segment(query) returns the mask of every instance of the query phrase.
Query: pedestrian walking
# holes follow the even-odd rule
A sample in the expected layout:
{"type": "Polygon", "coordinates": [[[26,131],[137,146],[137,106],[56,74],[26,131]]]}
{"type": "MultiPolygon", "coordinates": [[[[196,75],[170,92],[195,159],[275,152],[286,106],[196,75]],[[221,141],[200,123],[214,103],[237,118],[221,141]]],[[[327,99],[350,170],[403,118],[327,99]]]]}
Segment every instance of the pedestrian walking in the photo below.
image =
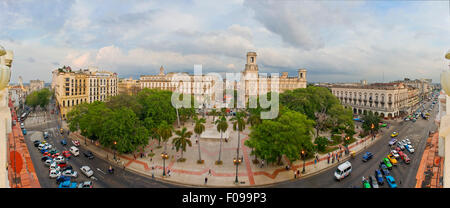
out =
{"type": "Polygon", "coordinates": [[[209,175],[211,175],[211,169],[209,169],[208,174],[209,175]]]}
{"type": "Polygon", "coordinates": [[[204,183],[206,186],[208,179],[208,178],[206,176],[204,181],[206,182],[204,183]]]}
{"type": "Polygon", "coordinates": [[[330,162],[330,156],[328,154],[327,161],[328,165],[330,162]]]}
{"type": "Polygon", "coordinates": [[[296,173],[299,177],[300,175],[300,171],[298,169],[296,173]]]}
{"type": "Polygon", "coordinates": [[[294,173],[294,179],[298,178],[297,177],[297,175],[295,171],[294,173]]]}
{"type": "Polygon", "coordinates": [[[264,164],[264,160],[261,160],[261,168],[263,168],[264,164]]]}
{"type": "Polygon", "coordinates": [[[171,172],[169,168],[168,171],[168,176],[171,176],[171,172]]]}

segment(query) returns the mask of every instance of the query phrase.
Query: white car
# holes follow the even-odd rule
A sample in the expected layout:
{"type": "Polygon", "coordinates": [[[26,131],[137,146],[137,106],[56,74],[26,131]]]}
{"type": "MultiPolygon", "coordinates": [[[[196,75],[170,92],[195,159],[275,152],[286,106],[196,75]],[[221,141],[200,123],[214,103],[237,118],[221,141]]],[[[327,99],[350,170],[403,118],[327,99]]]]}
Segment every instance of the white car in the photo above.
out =
{"type": "Polygon", "coordinates": [[[391,153],[396,159],[400,157],[397,151],[396,150],[392,150],[391,153]]]}
{"type": "Polygon", "coordinates": [[[94,173],[89,166],[82,166],[80,169],[83,173],[84,174],[88,177],[91,177],[94,173]]]}
{"type": "Polygon", "coordinates": [[[405,149],[404,145],[405,144],[401,141],[397,143],[397,147],[398,147],[402,150],[403,150],[405,149]]]}
{"type": "Polygon", "coordinates": [[[60,171],[60,167],[58,166],[56,162],[53,162],[50,166],[49,168],[51,172],[51,170],[55,170],[60,171]]]}
{"type": "Polygon", "coordinates": [[[38,145],[38,149],[40,150],[44,148],[44,147],[47,145],[42,143],[38,145]]]}
{"type": "Polygon", "coordinates": [[[60,176],[61,174],[62,173],[58,170],[50,170],[49,177],[52,178],[56,178],[60,176]]]}
{"type": "Polygon", "coordinates": [[[49,159],[44,162],[44,163],[46,166],[50,166],[53,162],[53,160],[49,159]]]}
{"type": "Polygon", "coordinates": [[[22,130],[23,128],[24,130],[24,123],[22,123],[20,125],[22,130]]]}
{"type": "Polygon", "coordinates": [[[62,156],[57,156],[59,157],[54,158],[54,162],[56,162],[58,164],[65,161],[65,158],[62,156]]]}
{"type": "Polygon", "coordinates": [[[412,145],[405,145],[405,147],[410,153],[414,153],[415,150],[414,149],[412,145]]]}
{"type": "Polygon", "coordinates": [[[49,149],[53,148],[52,147],[52,145],[48,143],[46,143],[43,148],[48,150],[49,149]]]}
{"type": "Polygon", "coordinates": [[[406,143],[406,144],[411,145],[411,143],[409,139],[405,139],[406,143]]]}
{"type": "Polygon", "coordinates": [[[62,175],[65,176],[72,177],[76,177],[74,178],[78,177],[77,171],[75,171],[68,169],[70,170],[66,170],[62,172],[62,175]]]}

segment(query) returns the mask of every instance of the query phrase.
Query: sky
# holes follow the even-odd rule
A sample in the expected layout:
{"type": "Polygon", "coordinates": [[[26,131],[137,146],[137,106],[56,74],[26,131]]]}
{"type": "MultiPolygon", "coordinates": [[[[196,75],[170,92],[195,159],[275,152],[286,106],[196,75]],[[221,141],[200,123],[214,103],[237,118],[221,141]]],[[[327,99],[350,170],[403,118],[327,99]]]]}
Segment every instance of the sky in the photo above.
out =
{"type": "Polygon", "coordinates": [[[51,83],[51,71],[65,65],[77,69],[93,66],[118,73],[119,78],[132,77],[136,79],[141,75],[157,74],[161,65],[169,72],[193,72],[194,64],[202,64],[204,72],[241,72],[245,67],[246,53],[255,50],[260,73],[289,72],[289,76],[296,76],[296,70],[306,68],[308,82],[358,82],[363,79],[372,82],[386,82],[406,78],[427,78],[439,83],[439,74],[450,66],[444,55],[450,48],[450,10],[449,1],[426,1],[320,0],[316,1],[288,0],[183,0],[160,1],[118,0],[99,1],[93,0],[48,0],[44,1],[26,0],[0,0],[0,45],[14,52],[11,81],[16,84],[20,75],[25,83],[35,78],[51,83]]]}

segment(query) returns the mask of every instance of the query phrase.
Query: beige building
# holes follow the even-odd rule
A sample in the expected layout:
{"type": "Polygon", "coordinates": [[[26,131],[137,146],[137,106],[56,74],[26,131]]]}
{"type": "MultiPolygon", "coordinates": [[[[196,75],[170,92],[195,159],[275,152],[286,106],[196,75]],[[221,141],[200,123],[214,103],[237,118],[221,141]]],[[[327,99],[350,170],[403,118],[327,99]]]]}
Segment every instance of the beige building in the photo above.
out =
{"type": "Polygon", "coordinates": [[[257,55],[256,52],[247,52],[247,62],[244,70],[242,73],[243,83],[241,80],[240,84],[244,85],[245,93],[245,101],[251,96],[257,96],[261,92],[263,93],[271,91],[281,93],[287,90],[291,90],[299,88],[306,88],[307,84],[306,74],[307,70],[303,69],[300,69],[296,72],[298,73],[296,77],[289,77],[287,72],[282,72],[282,75],[277,79],[272,80],[270,75],[264,77],[259,74],[259,69],[256,63],[256,59],[257,55]],[[275,86],[272,89],[272,84],[275,86]],[[277,82],[273,84],[272,82],[277,82]]]}
{"type": "Polygon", "coordinates": [[[118,90],[119,94],[121,94],[136,95],[141,89],[141,88],[139,80],[134,80],[130,77],[131,78],[119,79],[118,86],[118,90]]]}
{"type": "Polygon", "coordinates": [[[53,76],[52,81],[52,88],[55,92],[56,100],[59,108],[60,114],[63,119],[66,119],[67,114],[72,108],[72,107],[85,102],[90,103],[97,101],[107,101],[107,97],[118,95],[118,79],[116,73],[105,71],[100,71],[96,68],[91,67],[88,69],[81,69],[77,71],[73,71],[70,67],[65,67],[57,69],[52,72],[53,76]]]}
{"type": "Polygon", "coordinates": [[[352,108],[354,114],[364,114],[371,111],[376,115],[386,118],[391,118],[398,117],[403,113],[408,113],[409,109],[409,97],[408,88],[402,83],[374,83],[376,84],[364,85],[363,84],[357,85],[350,85],[346,86],[342,85],[334,85],[330,87],[332,94],[336,96],[344,106],[352,108]]]}
{"type": "Polygon", "coordinates": [[[11,113],[10,109],[8,105],[8,85],[10,80],[11,74],[11,67],[13,59],[13,52],[5,49],[0,45],[0,188],[10,188],[10,183],[8,177],[8,166],[9,156],[7,144],[8,144],[8,134],[10,134],[12,130],[12,122],[11,113]]]}
{"type": "Polygon", "coordinates": [[[45,82],[40,80],[30,80],[29,87],[30,92],[37,91],[43,89],[45,85],[45,82]]]}

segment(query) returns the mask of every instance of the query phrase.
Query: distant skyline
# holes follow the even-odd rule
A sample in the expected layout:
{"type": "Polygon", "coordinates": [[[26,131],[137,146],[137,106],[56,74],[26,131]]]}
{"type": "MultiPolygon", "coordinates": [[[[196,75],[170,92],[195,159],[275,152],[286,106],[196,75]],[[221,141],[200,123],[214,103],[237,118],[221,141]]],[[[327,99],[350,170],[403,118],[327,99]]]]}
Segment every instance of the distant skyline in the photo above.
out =
{"type": "Polygon", "coordinates": [[[193,72],[193,64],[203,64],[203,72],[238,72],[244,69],[248,50],[258,52],[257,63],[261,72],[266,73],[287,71],[293,77],[298,68],[308,69],[308,82],[356,82],[363,79],[369,82],[382,82],[384,73],[384,81],[425,78],[438,82],[440,73],[449,67],[444,57],[450,46],[450,11],[449,1],[357,1],[245,0],[213,1],[182,0],[168,1],[111,0],[106,4],[102,1],[60,0],[36,1],[0,1],[0,45],[14,52],[11,82],[16,84],[20,75],[25,83],[36,78],[51,83],[51,71],[68,64],[75,70],[92,66],[117,73],[122,78],[147,74],[157,74],[161,65],[169,72],[193,72]]]}

